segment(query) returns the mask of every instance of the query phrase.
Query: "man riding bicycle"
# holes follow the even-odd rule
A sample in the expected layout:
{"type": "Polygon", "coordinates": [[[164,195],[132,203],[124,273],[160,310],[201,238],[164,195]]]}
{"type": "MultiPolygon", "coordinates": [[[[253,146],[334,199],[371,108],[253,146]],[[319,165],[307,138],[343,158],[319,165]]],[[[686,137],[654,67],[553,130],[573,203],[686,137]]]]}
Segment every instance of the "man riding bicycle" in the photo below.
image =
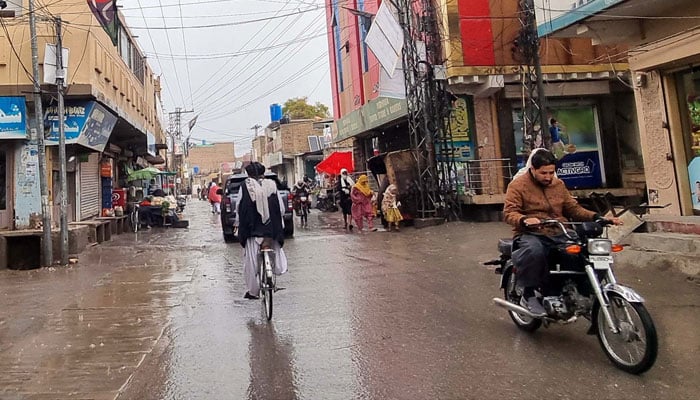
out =
{"type": "Polygon", "coordinates": [[[239,219],[238,234],[240,244],[244,247],[243,254],[244,278],[247,290],[243,298],[248,299],[259,299],[260,284],[257,274],[261,247],[273,249],[275,256],[273,274],[278,275],[284,274],[287,270],[287,260],[282,247],[284,243],[284,223],[283,218],[285,207],[278,195],[275,181],[264,178],[265,167],[261,163],[254,162],[245,168],[248,176],[240,190],[240,199],[237,205],[237,214],[239,219]]]}

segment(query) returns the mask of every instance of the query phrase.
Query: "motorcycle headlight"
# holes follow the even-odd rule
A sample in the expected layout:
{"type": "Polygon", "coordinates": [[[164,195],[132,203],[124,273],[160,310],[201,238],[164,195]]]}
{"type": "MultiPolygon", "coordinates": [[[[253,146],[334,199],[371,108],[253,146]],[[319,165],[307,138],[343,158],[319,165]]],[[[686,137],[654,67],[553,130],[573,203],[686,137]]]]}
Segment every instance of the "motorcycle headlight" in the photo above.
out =
{"type": "Polygon", "coordinates": [[[588,253],[594,255],[606,255],[612,253],[612,244],[611,240],[605,239],[589,239],[587,247],[588,249],[588,253]]]}

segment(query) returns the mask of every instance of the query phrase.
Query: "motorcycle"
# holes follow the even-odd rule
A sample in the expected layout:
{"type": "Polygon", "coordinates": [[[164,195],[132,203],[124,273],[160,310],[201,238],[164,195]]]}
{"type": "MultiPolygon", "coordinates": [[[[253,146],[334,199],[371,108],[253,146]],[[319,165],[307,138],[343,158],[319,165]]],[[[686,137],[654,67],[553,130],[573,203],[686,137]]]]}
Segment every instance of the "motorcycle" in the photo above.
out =
{"type": "Polygon", "coordinates": [[[325,211],[334,212],[339,210],[335,202],[335,197],[332,191],[330,193],[321,191],[318,196],[317,203],[316,207],[321,211],[325,211]]]}
{"type": "Polygon", "coordinates": [[[505,299],[493,298],[494,303],[507,309],[511,318],[518,328],[527,332],[533,332],[543,325],[547,327],[551,324],[569,324],[582,317],[592,322],[587,334],[596,334],[604,352],[615,366],[629,373],[640,374],[650,369],[656,360],[658,349],[658,340],[654,323],[644,304],[644,298],[632,289],[618,283],[613,272],[613,253],[624,250],[621,245],[613,245],[611,240],[603,237],[608,221],[575,223],[568,223],[570,230],[559,220],[544,220],[538,226],[554,226],[562,231],[566,239],[564,243],[554,249],[549,256],[549,272],[547,282],[537,293],[546,312],[545,316],[535,315],[521,305],[522,289],[516,286],[517,267],[511,261],[513,239],[500,239],[498,245],[501,258],[484,263],[488,265],[497,265],[495,272],[502,275],[501,284],[505,299]]]}
{"type": "Polygon", "coordinates": [[[308,214],[310,209],[311,203],[308,191],[299,191],[294,194],[293,207],[297,216],[301,217],[301,223],[302,227],[308,227],[308,214]]]}

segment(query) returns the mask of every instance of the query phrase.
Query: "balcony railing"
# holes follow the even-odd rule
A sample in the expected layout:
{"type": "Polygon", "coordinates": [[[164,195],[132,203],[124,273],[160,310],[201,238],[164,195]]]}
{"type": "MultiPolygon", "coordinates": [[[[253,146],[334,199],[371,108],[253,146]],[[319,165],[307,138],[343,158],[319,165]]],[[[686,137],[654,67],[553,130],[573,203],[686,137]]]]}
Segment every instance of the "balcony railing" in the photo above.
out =
{"type": "Polygon", "coordinates": [[[464,163],[464,167],[457,170],[457,188],[458,194],[471,195],[491,195],[504,193],[508,182],[512,179],[515,168],[510,159],[504,158],[499,159],[491,159],[471,160],[464,163]]]}

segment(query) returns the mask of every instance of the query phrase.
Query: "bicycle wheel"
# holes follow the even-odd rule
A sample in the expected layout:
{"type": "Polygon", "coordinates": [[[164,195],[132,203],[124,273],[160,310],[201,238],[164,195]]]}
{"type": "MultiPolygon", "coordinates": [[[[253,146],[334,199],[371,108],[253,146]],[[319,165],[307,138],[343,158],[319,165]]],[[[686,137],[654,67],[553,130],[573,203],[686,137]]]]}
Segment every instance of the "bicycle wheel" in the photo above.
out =
{"type": "Polygon", "coordinates": [[[270,262],[268,253],[264,251],[263,255],[259,270],[260,284],[260,295],[265,312],[266,318],[269,322],[271,320],[273,311],[273,296],[274,288],[272,284],[272,278],[268,278],[265,273],[265,265],[270,262]]]}
{"type": "Polygon", "coordinates": [[[132,232],[137,233],[138,231],[139,220],[138,219],[138,212],[133,210],[130,214],[130,220],[131,228],[132,232]]]}

